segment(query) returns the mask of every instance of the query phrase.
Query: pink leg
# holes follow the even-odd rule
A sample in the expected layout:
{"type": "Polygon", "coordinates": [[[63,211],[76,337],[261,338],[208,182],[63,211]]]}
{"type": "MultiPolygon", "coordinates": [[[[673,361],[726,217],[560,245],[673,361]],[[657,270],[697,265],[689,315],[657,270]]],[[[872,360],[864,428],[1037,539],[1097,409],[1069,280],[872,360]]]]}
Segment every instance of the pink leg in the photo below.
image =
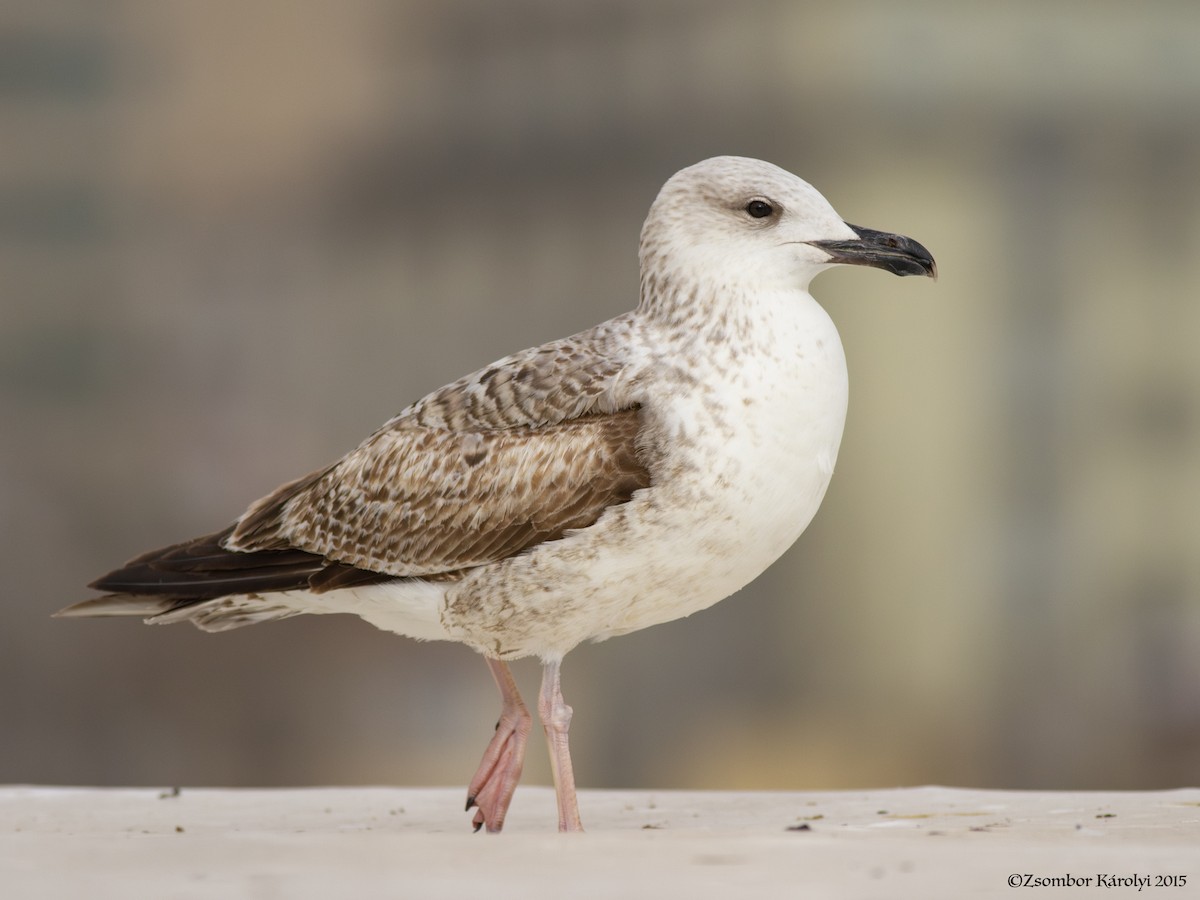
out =
{"type": "Polygon", "coordinates": [[[568,730],[573,710],[563,700],[560,687],[560,660],[552,660],[544,664],[543,676],[538,705],[539,713],[546,735],[556,793],[559,817],[558,828],[559,832],[582,832],[583,828],[580,819],[573,770],[568,743],[568,730]]]}
{"type": "Polygon", "coordinates": [[[495,733],[468,788],[467,810],[478,807],[473,819],[475,831],[485,826],[489,834],[500,831],[522,771],[525,748],[532,724],[532,718],[521,697],[508,667],[503,661],[487,658],[487,663],[501,694],[502,709],[495,733]]]}

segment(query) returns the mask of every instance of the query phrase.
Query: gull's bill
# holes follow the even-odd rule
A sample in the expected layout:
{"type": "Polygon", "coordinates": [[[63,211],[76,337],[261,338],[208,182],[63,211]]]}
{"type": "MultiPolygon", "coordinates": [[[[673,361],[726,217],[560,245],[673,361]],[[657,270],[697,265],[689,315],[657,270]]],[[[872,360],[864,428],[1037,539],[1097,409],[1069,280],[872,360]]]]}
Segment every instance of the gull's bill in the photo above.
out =
{"type": "Polygon", "coordinates": [[[846,223],[857,235],[858,239],[836,240],[815,240],[808,243],[828,253],[833,264],[859,265],[880,268],[900,276],[919,275],[937,278],[936,263],[928,250],[918,242],[906,236],[871,229],[846,223]]]}

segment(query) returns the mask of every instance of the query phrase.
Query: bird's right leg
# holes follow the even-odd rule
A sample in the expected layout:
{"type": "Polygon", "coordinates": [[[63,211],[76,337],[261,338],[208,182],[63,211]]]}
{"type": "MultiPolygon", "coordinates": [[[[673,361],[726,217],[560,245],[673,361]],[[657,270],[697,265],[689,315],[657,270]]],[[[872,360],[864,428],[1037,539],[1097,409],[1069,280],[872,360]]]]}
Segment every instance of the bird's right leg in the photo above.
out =
{"type": "Polygon", "coordinates": [[[500,831],[522,771],[526,745],[532,726],[532,718],[522,699],[508,666],[500,660],[487,658],[487,663],[501,695],[502,701],[501,713],[494,735],[468,788],[467,809],[477,808],[473,821],[476,831],[485,826],[490,834],[500,831]]]}

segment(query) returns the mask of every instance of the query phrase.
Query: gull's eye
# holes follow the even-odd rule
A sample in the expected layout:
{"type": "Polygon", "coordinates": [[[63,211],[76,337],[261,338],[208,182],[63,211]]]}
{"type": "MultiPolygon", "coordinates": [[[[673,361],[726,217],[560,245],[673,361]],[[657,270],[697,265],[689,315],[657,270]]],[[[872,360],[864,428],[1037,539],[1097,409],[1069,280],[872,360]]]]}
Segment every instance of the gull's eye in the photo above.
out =
{"type": "Polygon", "coordinates": [[[762,199],[753,199],[746,204],[745,211],[752,217],[758,219],[769,217],[776,211],[770,202],[762,199]]]}

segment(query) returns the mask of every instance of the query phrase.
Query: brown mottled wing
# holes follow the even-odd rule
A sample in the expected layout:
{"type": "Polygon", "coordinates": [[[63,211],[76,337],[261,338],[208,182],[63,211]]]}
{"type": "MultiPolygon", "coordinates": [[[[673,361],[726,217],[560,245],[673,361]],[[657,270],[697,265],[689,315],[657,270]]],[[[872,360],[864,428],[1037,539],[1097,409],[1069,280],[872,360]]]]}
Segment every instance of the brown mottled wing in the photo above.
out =
{"type": "Polygon", "coordinates": [[[249,509],[226,544],[234,550],[300,549],[332,561],[395,576],[432,576],[499,560],[541,542],[561,537],[566,530],[590,526],[608,507],[628,501],[635,490],[649,485],[649,474],[638,453],[637,437],[641,423],[639,408],[594,413],[544,426],[461,431],[399,422],[383,429],[333,467],[284,487],[249,509]]]}

